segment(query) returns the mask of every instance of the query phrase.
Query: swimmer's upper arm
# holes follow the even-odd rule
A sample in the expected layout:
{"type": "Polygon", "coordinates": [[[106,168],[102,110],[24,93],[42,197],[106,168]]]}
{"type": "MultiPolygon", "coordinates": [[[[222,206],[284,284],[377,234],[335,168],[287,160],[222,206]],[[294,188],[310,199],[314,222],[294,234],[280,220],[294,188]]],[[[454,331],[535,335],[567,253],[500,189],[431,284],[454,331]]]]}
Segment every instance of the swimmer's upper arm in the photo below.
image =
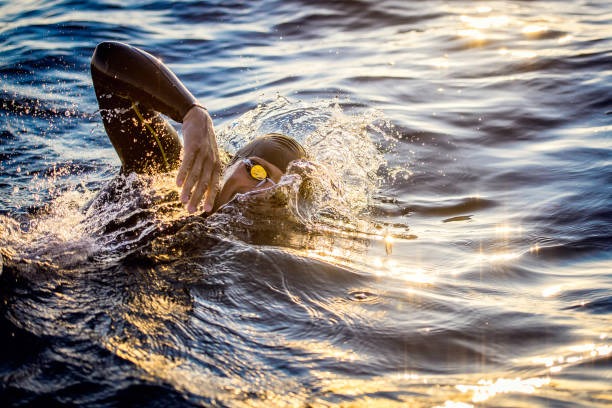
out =
{"type": "Polygon", "coordinates": [[[180,123],[191,107],[197,104],[197,100],[172,71],[158,59],[150,54],[135,47],[120,42],[108,41],[100,43],[96,48],[91,61],[92,74],[103,75],[108,83],[110,90],[119,94],[124,93],[131,99],[146,105],[180,123]]]}

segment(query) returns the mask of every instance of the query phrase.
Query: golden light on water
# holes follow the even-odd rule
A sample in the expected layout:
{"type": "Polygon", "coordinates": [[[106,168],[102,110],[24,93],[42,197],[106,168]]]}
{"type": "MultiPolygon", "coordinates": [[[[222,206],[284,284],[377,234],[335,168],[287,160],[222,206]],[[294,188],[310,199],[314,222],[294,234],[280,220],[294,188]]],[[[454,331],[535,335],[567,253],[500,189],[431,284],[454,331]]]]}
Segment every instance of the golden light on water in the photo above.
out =
{"type": "Polygon", "coordinates": [[[495,232],[497,235],[501,235],[507,237],[511,235],[518,235],[522,234],[523,230],[522,226],[518,225],[518,226],[507,224],[503,224],[497,225],[495,228],[495,232]]]}
{"type": "Polygon", "coordinates": [[[508,24],[510,20],[507,16],[501,15],[497,16],[473,17],[465,15],[461,15],[460,18],[461,22],[475,29],[482,29],[497,28],[502,27],[508,24]]]}
{"type": "Polygon", "coordinates": [[[486,39],[486,35],[480,30],[476,29],[462,29],[464,30],[459,30],[458,34],[462,37],[466,37],[481,42],[485,40],[486,39]]]}
{"type": "Polygon", "coordinates": [[[444,55],[443,57],[439,58],[433,58],[429,60],[431,66],[437,69],[447,69],[450,67],[450,63],[448,55],[444,55]]]}
{"type": "Polygon", "coordinates": [[[481,253],[477,256],[479,261],[485,261],[493,263],[505,262],[517,259],[521,257],[522,253],[516,252],[507,252],[499,251],[501,252],[496,252],[489,254],[481,253]]]}
{"type": "Polygon", "coordinates": [[[506,48],[501,48],[498,50],[498,54],[502,56],[509,56],[515,58],[521,59],[525,59],[537,57],[538,54],[536,52],[528,50],[509,50],[506,48]]]}
{"type": "Polygon", "coordinates": [[[389,233],[387,232],[384,238],[386,254],[389,255],[391,255],[393,247],[393,244],[395,240],[393,236],[389,233]]]}
{"type": "Polygon", "coordinates": [[[540,34],[549,30],[550,29],[546,26],[540,25],[527,25],[522,29],[522,33],[530,37],[536,37],[540,35],[540,34]]]}
{"type": "Polygon", "coordinates": [[[451,401],[447,401],[442,405],[436,406],[433,408],[472,408],[475,407],[471,404],[463,402],[451,401]]]}
{"type": "MultiPolygon", "coordinates": [[[[492,242],[488,245],[481,245],[480,249],[475,255],[476,262],[480,263],[484,262],[495,263],[500,263],[513,261],[519,259],[527,254],[537,255],[541,249],[539,243],[535,243],[526,247],[524,243],[516,244],[523,241],[524,229],[522,225],[508,222],[503,222],[489,228],[492,242]]],[[[544,295],[551,296],[549,289],[542,294],[544,295]]]]}
{"type": "Polygon", "coordinates": [[[518,378],[510,379],[500,378],[496,380],[480,380],[477,385],[457,385],[456,387],[460,392],[472,394],[471,400],[475,403],[479,403],[484,402],[499,394],[515,393],[532,394],[539,388],[550,383],[550,378],[545,377],[543,378],[534,378],[524,379],[518,378]]]}
{"type": "Polygon", "coordinates": [[[410,267],[401,265],[398,261],[384,257],[374,257],[371,264],[375,269],[376,276],[397,278],[408,282],[419,283],[433,283],[436,279],[423,268],[416,266],[410,266],[410,267]]]}
{"type": "MultiPolygon", "coordinates": [[[[419,400],[412,397],[405,399],[398,399],[397,404],[379,400],[375,397],[371,398],[368,396],[388,388],[392,389],[399,386],[412,390],[417,396],[419,392],[426,392],[428,385],[436,384],[436,378],[409,371],[381,378],[374,378],[367,380],[362,380],[324,375],[323,382],[328,391],[345,395],[361,396],[353,406],[431,406],[435,408],[473,408],[481,406],[499,406],[495,403],[505,395],[538,395],[545,396],[551,389],[554,393],[554,374],[562,371],[562,365],[578,364],[587,359],[589,355],[603,356],[610,353],[611,346],[591,344],[580,344],[570,347],[569,352],[581,352],[585,355],[572,354],[564,356],[554,356],[541,360],[534,359],[533,363],[539,364],[545,362],[548,369],[548,374],[524,378],[519,376],[511,377],[502,376],[489,378],[482,378],[471,381],[467,378],[465,382],[452,386],[459,393],[453,393],[450,387],[446,388],[441,383],[436,394],[444,399],[435,405],[419,404],[419,400]]],[[[512,406],[529,406],[529,400],[525,399],[523,404],[512,406]]],[[[520,397],[512,401],[521,401],[520,397]]]]}
{"type": "MultiPolygon", "coordinates": [[[[453,10],[461,13],[458,18],[456,31],[458,36],[469,40],[471,46],[480,47],[486,44],[491,40],[497,42],[513,42],[518,36],[530,40],[544,39],[549,33],[572,29],[566,22],[557,20],[553,17],[543,18],[535,22],[516,17],[516,12],[502,7],[495,9],[488,6],[480,6],[469,11],[459,10],[453,10]]],[[[503,45],[498,52],[499,56],[521,59],[531,59],[540,55],[538,51],[533,49],[509,49],[503,45]]],[[[569,33],[556,39],[558,44],[567,44],[575,38],[569,33]]],[[[543,51],[548,54],[556,52],[554,48],[543,51]]]]}
{"type": "MultiPolygon", "coordinates": [[[[585,343],[571,346],[561,352],[557,355],[543,356],[537,356],[532,359],[532,363],[544,366],[552,374],[560,373],[564,369],[583,362],[609,356],[612,352],[612,345],[605,343],[585,343]]],[[[599,340],[605,340],[608,335],[602,334],[599,340]]]]}
{"type": "Polygon", "coordinates": [[[407,262],[403,260],[401,254],[394,256],[393,251],[395,244],[404,242],[408,239],[413,239],[408,236],[396,236],[389,230],[377,235],[363,235],[370,240],[369,250],[356,250],[352,246],[344,247],[341,240],[323,243],[314,249],[309,249],[304,252],[308,258],[318,259],[328,263],[353,268],[357,266],[371,272],[374,276],[397,279],[408,283],[423,284],[430,284],[435,282],[435,275],[429,270],[420,266],[413,261],[407,262]]]}
{"type": "Polygon", "coordinates": [[[459,16],[460,23],[463,27],[458,30],[458,35],[471,40],[473,46],[481,46],[490,36],[487,31],[504,27],[510,24],[510,18],[502,14],[500,15],[486,15],[493,11],[490,7],[479,7],[476,11],[477,15],[471,15],[463,14],[459,16]]]}
{"type": "Polygon", "coordinates": [[[561,292],[565,286],[561,285],[555,285],[546,288],[542,290],[542,296],[545,297],[551,297],[555,296],[561,292]]]}

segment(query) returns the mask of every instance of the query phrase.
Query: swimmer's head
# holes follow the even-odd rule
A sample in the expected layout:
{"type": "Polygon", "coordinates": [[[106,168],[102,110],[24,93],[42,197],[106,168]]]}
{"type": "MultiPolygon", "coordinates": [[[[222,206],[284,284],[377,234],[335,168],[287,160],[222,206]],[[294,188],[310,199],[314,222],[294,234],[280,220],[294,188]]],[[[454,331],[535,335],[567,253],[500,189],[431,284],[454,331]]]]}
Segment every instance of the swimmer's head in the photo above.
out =
{"type": "Polygon", "coordinates": [[[294,138],[278,133],[270,133],[255,139],[237,151],[225,171],[220,191],[215,202],[213,212],[231,200],[237,193],[243,193],[269,187],[279,182],[281,177],[286,171],[289,164],[296,160],[306,158],[306,153],[304,149],[294,138]]]}
{"type": "Polygon", "coordinates": [[[295,160],[301,159],[306,157],[306,153],[303,147],[294,139],[288,136],[278,133],[271,133],[258,137],[237,151],[230,164],[231,165],[240,159],[255,156],[262,158],[275,166],[279,169],[285,172],[289,163],[295,160]]]}

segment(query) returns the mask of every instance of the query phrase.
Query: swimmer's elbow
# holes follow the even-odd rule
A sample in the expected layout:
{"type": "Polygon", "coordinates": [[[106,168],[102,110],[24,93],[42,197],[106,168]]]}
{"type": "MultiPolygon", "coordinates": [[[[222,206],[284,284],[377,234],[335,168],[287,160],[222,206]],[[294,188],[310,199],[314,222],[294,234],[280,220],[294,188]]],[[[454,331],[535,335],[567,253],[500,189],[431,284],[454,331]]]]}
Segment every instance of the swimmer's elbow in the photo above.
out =
{"type": "Polygon", "coordinates": [[[127,55],[133,52],[132,47],[126,44],[114,41],[106,41],[98,44],[95,49],[91,61],[92,68],[96,68],[98,70],[108,74],[115,70],[113,68],[113,63],[124,60],[127,55]]]}

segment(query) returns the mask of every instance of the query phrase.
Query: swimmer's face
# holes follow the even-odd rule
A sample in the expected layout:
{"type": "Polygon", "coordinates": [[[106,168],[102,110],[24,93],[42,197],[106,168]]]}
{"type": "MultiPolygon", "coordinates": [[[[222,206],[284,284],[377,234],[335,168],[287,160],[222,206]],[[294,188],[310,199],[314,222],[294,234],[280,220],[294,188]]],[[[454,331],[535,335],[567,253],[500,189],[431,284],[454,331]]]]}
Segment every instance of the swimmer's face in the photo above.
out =
{"type": "Polygon", "coordinates": [[[215,211],[228,202],[237,194],[242,194],[267,188],[279,182],[283,172],[276,166],[262,158],[256,156],[252,156],[245,159],[238,160],[226,169],[221,185],[221,189],[215,201],[213,211],[215,211]]]}

